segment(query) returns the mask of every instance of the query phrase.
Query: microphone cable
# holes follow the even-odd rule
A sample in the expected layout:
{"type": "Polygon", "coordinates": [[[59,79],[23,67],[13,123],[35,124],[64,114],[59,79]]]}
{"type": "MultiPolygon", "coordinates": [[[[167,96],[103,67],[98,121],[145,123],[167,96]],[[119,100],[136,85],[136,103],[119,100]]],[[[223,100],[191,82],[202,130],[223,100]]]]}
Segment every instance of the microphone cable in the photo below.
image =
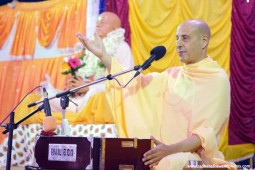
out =
{"type": "Polygon", "coordinates": [[[22,102],[25,98],[35,90],[38,88],[41,88],[43,86],[37,86],[34,88],[25,95],[19,102],[11,111],[0,123],[1,128],[2,127],[5,127],[5,125],[3,125],[3,122],[5,122],[5,120],[9,117],[12,112],[14,112],[14,111],[22,102]]]}

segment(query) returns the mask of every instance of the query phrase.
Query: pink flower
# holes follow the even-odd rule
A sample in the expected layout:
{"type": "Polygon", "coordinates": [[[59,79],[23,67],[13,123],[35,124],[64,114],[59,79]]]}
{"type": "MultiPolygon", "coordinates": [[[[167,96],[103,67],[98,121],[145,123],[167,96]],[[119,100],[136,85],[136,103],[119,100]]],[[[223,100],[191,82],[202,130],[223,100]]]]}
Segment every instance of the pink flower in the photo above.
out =
{"type": "Polygon", "coordinates": [[[67,56],[64,58],[64,62],[62,64],[60,69],[62,74],[66,74],[64,75],[71,73],[71,74],[75,79],[76,77],[76,73],[78,70],[79,69],[85,66],[86,64],[80,59],[82,59],[80,56],[80,58],[73,56],[67,56]]]}
{"type": "Polygon", "coordinates": [[[81,62],[78,58],[74,57],[73,57],[69,59],[68,62],[68,63],[71,67],[71,68],[75,69],[77,67],[81,66],[81,62]]]}

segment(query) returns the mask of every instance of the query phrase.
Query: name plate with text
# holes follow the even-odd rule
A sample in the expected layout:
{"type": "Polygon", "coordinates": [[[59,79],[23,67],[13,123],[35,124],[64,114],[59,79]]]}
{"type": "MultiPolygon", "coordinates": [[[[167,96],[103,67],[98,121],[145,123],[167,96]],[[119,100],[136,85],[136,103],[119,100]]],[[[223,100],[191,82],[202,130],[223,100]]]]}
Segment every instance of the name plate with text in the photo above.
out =
{"type": "Polygon", "coordinates": [[[77,153],[77,145],[75,144],[55,144],[49,143],[48,160],[51,161],[65,161],[74,162],[76,161],[77,153]]]}

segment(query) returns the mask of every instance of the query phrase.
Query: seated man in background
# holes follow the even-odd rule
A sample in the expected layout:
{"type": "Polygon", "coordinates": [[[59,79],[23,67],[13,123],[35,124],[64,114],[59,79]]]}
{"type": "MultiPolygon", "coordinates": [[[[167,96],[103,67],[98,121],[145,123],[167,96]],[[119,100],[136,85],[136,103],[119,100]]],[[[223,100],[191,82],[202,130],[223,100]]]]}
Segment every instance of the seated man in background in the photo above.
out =
{"type": "MultiPolygon", "coordinates": [[[[113,57],[119,62],[128,68],[133,67],[134,63],[133,59],[129,45],[125,42],[125,38],[124,36],[125,30],[121,28],[121,22],[119,17],[115,13],[109,12],[103,12],[98,18],[96,27],[96,31],[101,39],[102,39],[107,53],[113,57]]],[[[85,55],[83,58],[83,60],[86,65],[78,70],[78,74],[77,79],[70,76],[67,80],[66,85],[68,89],[74,88],[85,84],[97,79],[105,76],[105,67],[101,62],[94,54],[87,50],[85,50],[85,55]]],[[[105,82],[103,82],[84,88],[80,89],[74,96],[69,98],[74,102],[70,102],[68,108],[67,106],[66,111],[71,112],[80,112],[84,107],[90,98],[95,94],[104,91],[105,87],[105,82]]],[[[50,84],[48,77],[48,80],[42,83],[43,86],[46,86],[49,96],[52,96],[62,91],[53,88],[50,84]]],[[[50,104],[52,112],[61,112],[62,108],[61,108],[59,99],[50,100],[50,104]]]]}
{"type": "MultiPolygon", "coordinates": [[[[181,23],[177,29],[176,36],[176,48],[181,61],[185,66],[170,68],[161,73],[153,73],[139,76],[125,88],[120,88],[116,82],[110,81],[108,86],[107,86],[111,100],[110,101],[119,137],[140,138],[152,138],[157,146],[144,154],[143,160],[145,164],[156,169],[165,170],[182,170],[189,160],[197,160],[202,161],[204,165],[219,166],[225,165],[229,168],[235,169],[235,165],[224,161],[224,156],[218,149],[218,145],[222,132],[228,121],[230,110],[230,86],[228,76],[222,68],[207,54],[207,50],[211,34],[209,27],[204,21],[198,20],[191,20],[181,23]]],[[[104,64],[111,74],[117,73],[123,70],[123,66],[106,51],[101,39],[97,35],[95,42],[77,33],[77,36],[86,48],[93,52],[104,64]],[[98,44],[95,47],[94,43],[98,44]]],[[[133,77],[135,73],[131,73],[117,78],[122,84],[133,77]]]]}
{"type": "MultiPolygon", "coordinates": [[[[66,117],[70,124],[98,124],[113,123],[113,119],[111,111],[105,95],[105,82],[101,82],[80,90],[74,95],[69,98],[79,106],[74,105],[71,101],[69,105],[66,109],[66,117]]],[[[129,45],[125,42],[124,37],[125,30],[120,27],[120,21],[119,17],[115,14],[111,12],[103,12],[98,18],[97,24],[96,31],[102,39],[107,52],[114,58],[119,62],[129,68],[134,66],[133,59],[129,45]]],[[[101,64],[99,59],[92,53],[86,49],[84,58],[83,59],[86,65],[78,70],[79,72],[77,75],[77,80],[72,77],[69,77],[66,82],[67,88],[73,88],[82,85],[87,82],[89,78],[96,79],[105,76],[105,67],[101,64]]],[[[22,114],[15,114],[15,121],[19,120],[25,116],[24,114],[26,114],[35,110],[35,107],[28,108],[27,105],[36,101],[38,101],[43,97],[38,94],[32,94],[27,98],[23,101],[24,105],[20,105],[15,111],[22,114]]],[[[59,98],[55,98],[50,101],[51,110],[54,117],[56,117],[58,125],[62,122],[62,118],[60,102],[59,98]]],[[[31,124],[42,123],[45,117],[45,112],[39,112],[22,123],[25,124],[31,124]]],[[[58,93],[63,92],[51,86],[49,76],[44,83],[43,81],[41,85],[46,86],[49,97],[53,96],[58,93]]]]}

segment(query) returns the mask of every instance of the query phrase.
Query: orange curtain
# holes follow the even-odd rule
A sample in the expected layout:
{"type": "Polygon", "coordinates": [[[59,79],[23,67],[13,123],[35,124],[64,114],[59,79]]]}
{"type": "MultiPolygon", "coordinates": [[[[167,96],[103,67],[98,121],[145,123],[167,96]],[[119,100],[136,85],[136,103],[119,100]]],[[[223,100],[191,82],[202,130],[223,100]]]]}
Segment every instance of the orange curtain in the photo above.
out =
{"type": "Polygon", "coordinates": [[[77,33],[77,32],[85,34],[86,13],[86,9],[87,5],[86,6],[87,1],[85,0],[81,1],[81,0],[74,4],[66,4],[64,12],[62,15],[63,15],[63,21],[62,25],[60,29],[58,43],[58,48],[69,48],[74,46],[79,40],[75,37],[75,33],[77,33]]]}
{"type": "Polygon", "coordinates": [[[0,48],[6,42],[15,23],[15,36],[14,34],[11,50],[9,54],[15,57],[27,58],[33,56],[36,44],[36,38],[37,38],[41,46],[46,47],[50,46],[55,36],[58,38],[58,48],[73,48],[78,41],[79,40],[75,37],[75,33],[78,32],[85,34],[86,26],[86,18],[87,0],[54,0],[52,1],[46,1],[34,3],[23,3],[17,2],[15,8],[11,8],[7,5],[0,7],[0,27],[1,31],[0,40],[0,48]],[[16,17],[16,22],[15,22],[15,15],[16,17]]]}
{"type": "Polygon", "coordinates": [[[62,18],[63,8],[56,8],[55,10],[51,8],[50,9],[42,10],[39,13],[38,26],[38,33],[37,37],[39,42],[41,46],[48,47],[51,43],[56,34],[58,28],[60,24],[61,18],[62,18]]]}
{"type": "Polygon", "coordinates": [[[17,18],[17,27],[15,35],[13,41],[12,47],[10,53],[11,55],[16,56],[32,56],[34,52],[36,40],[36,19],[35,12],[28,11],[28,12],[20,12],[17,18]]]}
{"type": "MultiPolygon", "coordinates": [[[[50,75],[53,86],[59,89],[64,89],[64,85],[66,76],[60,73],[60,68],[63,62],[63,57],[55,57],[57,58],[42,59],[38,59],[22,61],[12,61],[0,62],[0,105],[1,103],[0,112],[0,121],[2,121],[26,94],[35,87],[39,85],[41,81],[45,80],[45,74],[50,75]]],[[[5,136],[0,133],[0,143],[5,136]]],[[[80,56],[81,54],[79,53],[73,56],[80,56]]],[[[10,120],[7,119],[6,123],[10,120]]],[[[25,115],[27,113],[21,113],[25,115]]],[[[4,129],[0,129],[1,131],[4,129]]]]}
{"type": "Polygon", "coordinates": [[[52,83],[56,82],[54,85],[59,88],[63,88],[65,76],[61,75],[59,69],[63,61],[62,56],[57,58],[45,59],[38,59],[26,61],[18,61],[0,62],[0,80],[1,84],[0,89],[0,101],[1,105],[0,110],[0,121],[4,118],[18,102],[21,98],[33,88],[39,85],[44,79],[45,74],[49,74],[52,79],[52,83]]]}
{"type": "Polygon", "coordinates": [[[7,6],[0,6],[0,28],[1,32],[0,37],[0,47],[1,49],[3,45],[7,39],[10,33],[13,26],[14,21],[15,17],[15,13],[14,10],[13,10],[7,6]]]}
{"type": "MultiPolygon", "coordinates": [[[[46,47],[50,46],[55,37],[59,38],[59,48],[73,48],[77,40],[74,33],[79,32],[85,35],[86,21],[86,16],[87,0],[53,0],[51,1],[47,1],[32,3],[23,3],[17,2],[15,8],[5,5],[0,7],[0,28],[1,32],[0,37],[0,49],[4,45],[7,40],[12,40],[12,45],[10,55],[16,58],[19,57],[25,59],[34,55],[37,39],[41,46],[46,47]],[[13,39],[10,35],[12,29],[15,29],[13,39]],[[65,29],[61,27],[69,28],[70,30],[65,29]],[[63,32],[59,35],[59,30],[63,32]]],[[[51,82],[57,89],[63,89],[65,80],[65,76],[61,75],[59,68],[63,61],[63,57],[56,57],[58,58],[44,59],[40,59],[25,61],[16,61],[0,62],[0,101],[1,105],[0,110],[0,120],[4,119],[21,99],[21,98],[33,88],[39,85],[44,79],[45,74],[51,75],[51,82]]],[[[5,138],[5,135],[0,134],[0,141],[5,138]]]]}

